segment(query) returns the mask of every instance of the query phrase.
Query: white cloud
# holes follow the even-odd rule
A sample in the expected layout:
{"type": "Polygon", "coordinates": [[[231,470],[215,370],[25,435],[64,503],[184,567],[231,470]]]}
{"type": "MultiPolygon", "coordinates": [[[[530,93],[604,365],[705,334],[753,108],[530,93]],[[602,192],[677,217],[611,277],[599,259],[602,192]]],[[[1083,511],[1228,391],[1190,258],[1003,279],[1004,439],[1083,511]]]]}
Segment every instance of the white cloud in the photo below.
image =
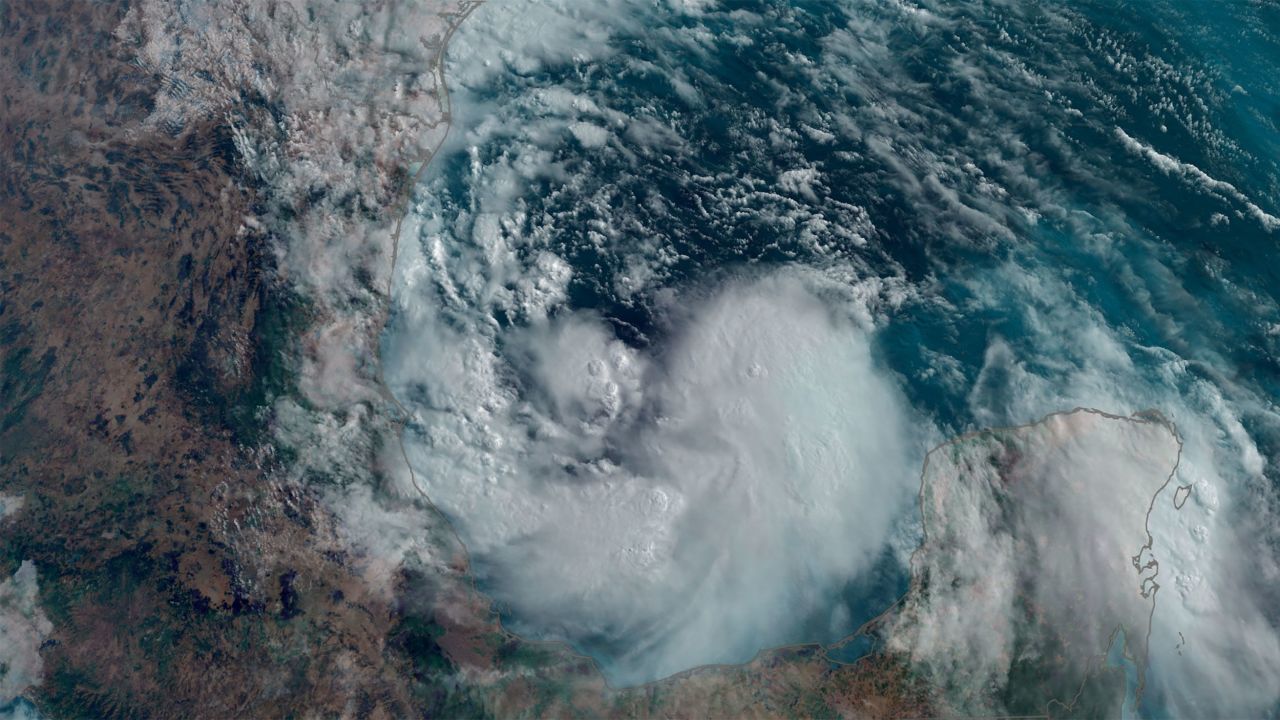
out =
{"type": "Polygon", "coordinates": [[[24,561],[12,577],[0,583],[0,708],[11,703],[14,699],[42,681],[43,663],[40,654],[40,646],[52,631],[52,626],[38,605],[37,569],[31,561],[24,561]]]}
{"type": "Polygon", "coordinates": [[[600,59],[616,52],[610,41],[621,24],[632,21],[633,14],[624,10],[627,3],[616,0],[606,0],[589,4],[577,3],[569,10],[565,2],[541,2],[537,0],[508,0],[484,6],[482,21],[463,26],[450,47],[450,81],[464,87],[482,85],[505,73],[525,76],[566,65],[600,59]]]}
{"type": "Polygon", "coordinates": [[[1266,212],[1230,183],[1213,178],[1196,166],[1160,152],[1148,145],[1132,137],[1119,127],[1114,129],[1116,136],[1128,151],[1146,159],[1165,174],[1179,176],[1201,187],[1205,190],[1233,200],[1244,206],[1250,215],[1268,231],[1280,230],[1280,219],[1266,212]]]}
{"type": "Polygon", "coordinates": [[[20,495],[8,496],[4,495],[0,495],[0,521],[14,515],[21,510],[25,503],[25,498],[20,495]]]}

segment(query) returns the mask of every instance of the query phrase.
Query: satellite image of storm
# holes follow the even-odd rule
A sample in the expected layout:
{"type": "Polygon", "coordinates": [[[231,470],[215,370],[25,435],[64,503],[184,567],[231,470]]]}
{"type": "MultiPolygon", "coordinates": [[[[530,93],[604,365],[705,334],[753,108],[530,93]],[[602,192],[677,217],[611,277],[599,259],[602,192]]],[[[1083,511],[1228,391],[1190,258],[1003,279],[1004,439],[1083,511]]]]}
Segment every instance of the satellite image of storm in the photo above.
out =
{"type": "Polygon", "coordinates": [[[381,719],[1081,718],[1227,720],[1280,719],[1280,0],[0,0],[0,720],[381,719]]]}

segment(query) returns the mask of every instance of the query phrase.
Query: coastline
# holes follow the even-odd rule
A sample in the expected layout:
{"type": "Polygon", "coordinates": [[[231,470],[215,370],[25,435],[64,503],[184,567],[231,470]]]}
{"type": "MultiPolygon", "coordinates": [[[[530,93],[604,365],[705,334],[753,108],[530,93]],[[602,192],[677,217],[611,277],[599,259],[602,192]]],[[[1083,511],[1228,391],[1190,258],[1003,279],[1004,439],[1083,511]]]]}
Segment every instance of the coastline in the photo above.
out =
{"type": "MultiPolygon", "coordinates": [[[[619,694],[651,691],[710,673],[743,670],[773,655],[812,651],[834,666],[855,666],[883,649],[877,642],[861,656],[852,660],[839,660],[831,655],[859,638],[870,637],[886,620],[894,616],[911,596],[919,591],[919,579],[912,568],[908,590],[887,608],[835,642],[803,641],[761,648],[750,659],[737,663],[714,663],[701,665],[636,685],[615,686],[604,678],[599,661],[577,651],[566,641],[526,638],[508,629],[488,596],[478,588],[471,572],[467,546],[450,520],[435,504],[418,480],[405,448],[404,433],[408,412],[387,386],[382,374],[381,344],[377,343],[377,376],[379,391],[400,413],[394,420],[397,448],[414,487],[431,510],[440,517],[463,553],[462,573],[466,576],[469,591],[487,605],[496,625],[494,630],[509,640],[528,645],[545,647],[576,662],[584,662],[593,667],[610,693],[619,694]]],[[[1086,412],[1113,420],[1162,424],[1177,438],[1180,458],[1182,442],[1176,428],[1157,411],[1147,410],[1124,416],[1089,407],[1076,407],[1069,410],[1054,411],[1027,423],[978,429],[946,439],[928,451],[922,464],[917,502],[922,504],[930,459],[933,454],[961,442],[998,433],[1018,431],[1039,426],[1056,417],[1086,412]]],[[[386,299],[376,333],[380,337],[389,321],[391,304],[394,294],[395,270],[402,227],[415,186],[448,136],[452,122],[445,71],[446,41],[433,72],[437,72],[445,110],[441,117],[445,132],[440,141],[412,176],[397,213],[386,299]]],[[[450,38],[481,2],[467,3],[448,33],[450,38]]],[[[1147,509],[1148,520],[1157,498],[1172,480],[1178,466],[1177,461],[1164,485],[1154,493],[1147,509]]],[[[926,530],[912,554],[912,564],[929,542],[926,530]]],[[[1050,708],[1056,703],[1069,710],[1078,700],[1078,696],[1065,703],[1053,698],[1049,702],[1050,708]]],[[[1142,550],[1150,550],[1153,540],[1147,526],[1147,544],[1142,550]]],[[[1149,639],[1151,628],[1149,622],[1145,633],[1149,639]]],[[[1150,613],[1154,613],[1154,588],[1150,613]]]]}

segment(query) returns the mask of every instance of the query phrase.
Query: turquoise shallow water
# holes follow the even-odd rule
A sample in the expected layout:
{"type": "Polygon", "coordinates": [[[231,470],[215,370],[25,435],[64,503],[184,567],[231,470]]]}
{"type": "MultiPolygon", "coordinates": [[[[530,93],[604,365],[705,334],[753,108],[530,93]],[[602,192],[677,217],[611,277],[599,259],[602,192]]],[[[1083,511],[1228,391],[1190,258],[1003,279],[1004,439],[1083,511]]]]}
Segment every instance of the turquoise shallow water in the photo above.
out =
{"type": "Polygon", "coordinates": [[[1139,681],[1137,670],[1134,662],[1125,656],[1125,644],[1126,640],[1124,632],[1120,631],[1116,635],[1107,656],[1107,665],[1112,668],[1119,669],[1124,674],[1124,699],[1121,705],[1121,717],[1125,720],[1130,720],[1137,717],[1136,710],[1139,681]]]}
{"type": "MultiPolygon", "coordinates": [[[[872,354],[933,441],[977,427],[1019,423],[1081,404],[1123,414],[1154,406],[1170,416],[1187,440],[1186,482],[1202,482],[1215,498],[1170,521],[1152,642],[1151,674],[1137,712],[1146,717],[1208,709],[1223,701],[1212,689],[1184,685],[1186,676],[1265,678],[1269,649],[1250,648],[1253,677],[1223,658],[1232,650],[1211,643],[1223,623],[1246,617],[1264,635],[1277,627],[1273,460],[1280,451],[1280,310],[1275,293],[1280,286],[1280,135],[1280,6],[1253,2],[923,2],[765,2],[673,3],[567,0],[551,5],[491,4],[481,8],[458,35],[449,68],[457,116],[451,138],[424,177],[416,206],[425,265],[452,279],[431,289],[458,318],[482,313],[499,357],[535,316],[590,312],[635,353],[660,353],[672,340],[670,296],[779,268],[806,267],[874,289],[872,354]],[[1171,652],[1176,631],[1210,644],[1194,662],[1171,652]],[[1243,542],[1257,551],[1254,573],[1229,566],[1243,542]],[[557,277],[568,277],[561,295],[533,291],[557,277]],[[1199,527],[1214,541],[1200,547],[1187,540],[1199,527]],[[1201,562],[1222,569],[1206,581],[1201,562]]],[[[835,640],[889,605],[906,587],[905,551],[918,536],[908,507],[884,539],[883,558],[846,578],[827,604],[847,604],[847,613],[817,614],[770,641],[835,640]]],[[[633,654],[639,630],[610,627],[576,635],[569,621],[540,621],[505,602],[512,626],[536,635],[563,637],[598,658],[615,680],[649,679],[633,654]]],[[[403,307],[389,330],[390,378],[408,404],[443,412],[427,383],[393,360],[421,330],[411,309],[403,307]]],[[[503,599],[500,563],[480,558],[481,579],[503,599]]],[[[762,645],[727,640],[726,661],[744,661],[762,645]]],[[[1262,695],[1241,709],[1276,712],[1262,695]]],[[[604,454],[626,464],[626,450],[614,446],[604,454]]]]}

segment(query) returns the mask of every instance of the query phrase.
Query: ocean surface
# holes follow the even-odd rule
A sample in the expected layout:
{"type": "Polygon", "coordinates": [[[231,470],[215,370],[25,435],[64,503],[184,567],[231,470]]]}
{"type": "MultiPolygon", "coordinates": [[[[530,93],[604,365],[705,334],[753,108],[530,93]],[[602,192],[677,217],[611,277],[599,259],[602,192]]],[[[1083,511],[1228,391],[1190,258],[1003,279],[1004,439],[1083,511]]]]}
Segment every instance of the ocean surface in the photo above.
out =
{"type": "Polygon", "coordinates": [[[1176,483],[1194,487],[1184,508],[1159,503],[1149,522],[1160,567],[1141,716],[1277,712],[1274,682],[1280,662],[1276,503],[1280,382],[1280,5],[1262,1],[1083,2],[491,0],[455,35],[447,68],[455,120],[448,140],[422,177],[402,238],[393,318],[384,341],[388,383],[414,415],[404,437],[417,475],[468,544],[479,580],[516,632],[566,642],[596,658],[613,684],[637,684],[705,663],[744,662],[765,646],[838,641],[906,591],[909,555],[921,538],[915,495],[928,448],[971,429],[1024,423],[1080,405],[1123,416],[1154,407],[1174,422],[1185,443],[1176,483]]]}

